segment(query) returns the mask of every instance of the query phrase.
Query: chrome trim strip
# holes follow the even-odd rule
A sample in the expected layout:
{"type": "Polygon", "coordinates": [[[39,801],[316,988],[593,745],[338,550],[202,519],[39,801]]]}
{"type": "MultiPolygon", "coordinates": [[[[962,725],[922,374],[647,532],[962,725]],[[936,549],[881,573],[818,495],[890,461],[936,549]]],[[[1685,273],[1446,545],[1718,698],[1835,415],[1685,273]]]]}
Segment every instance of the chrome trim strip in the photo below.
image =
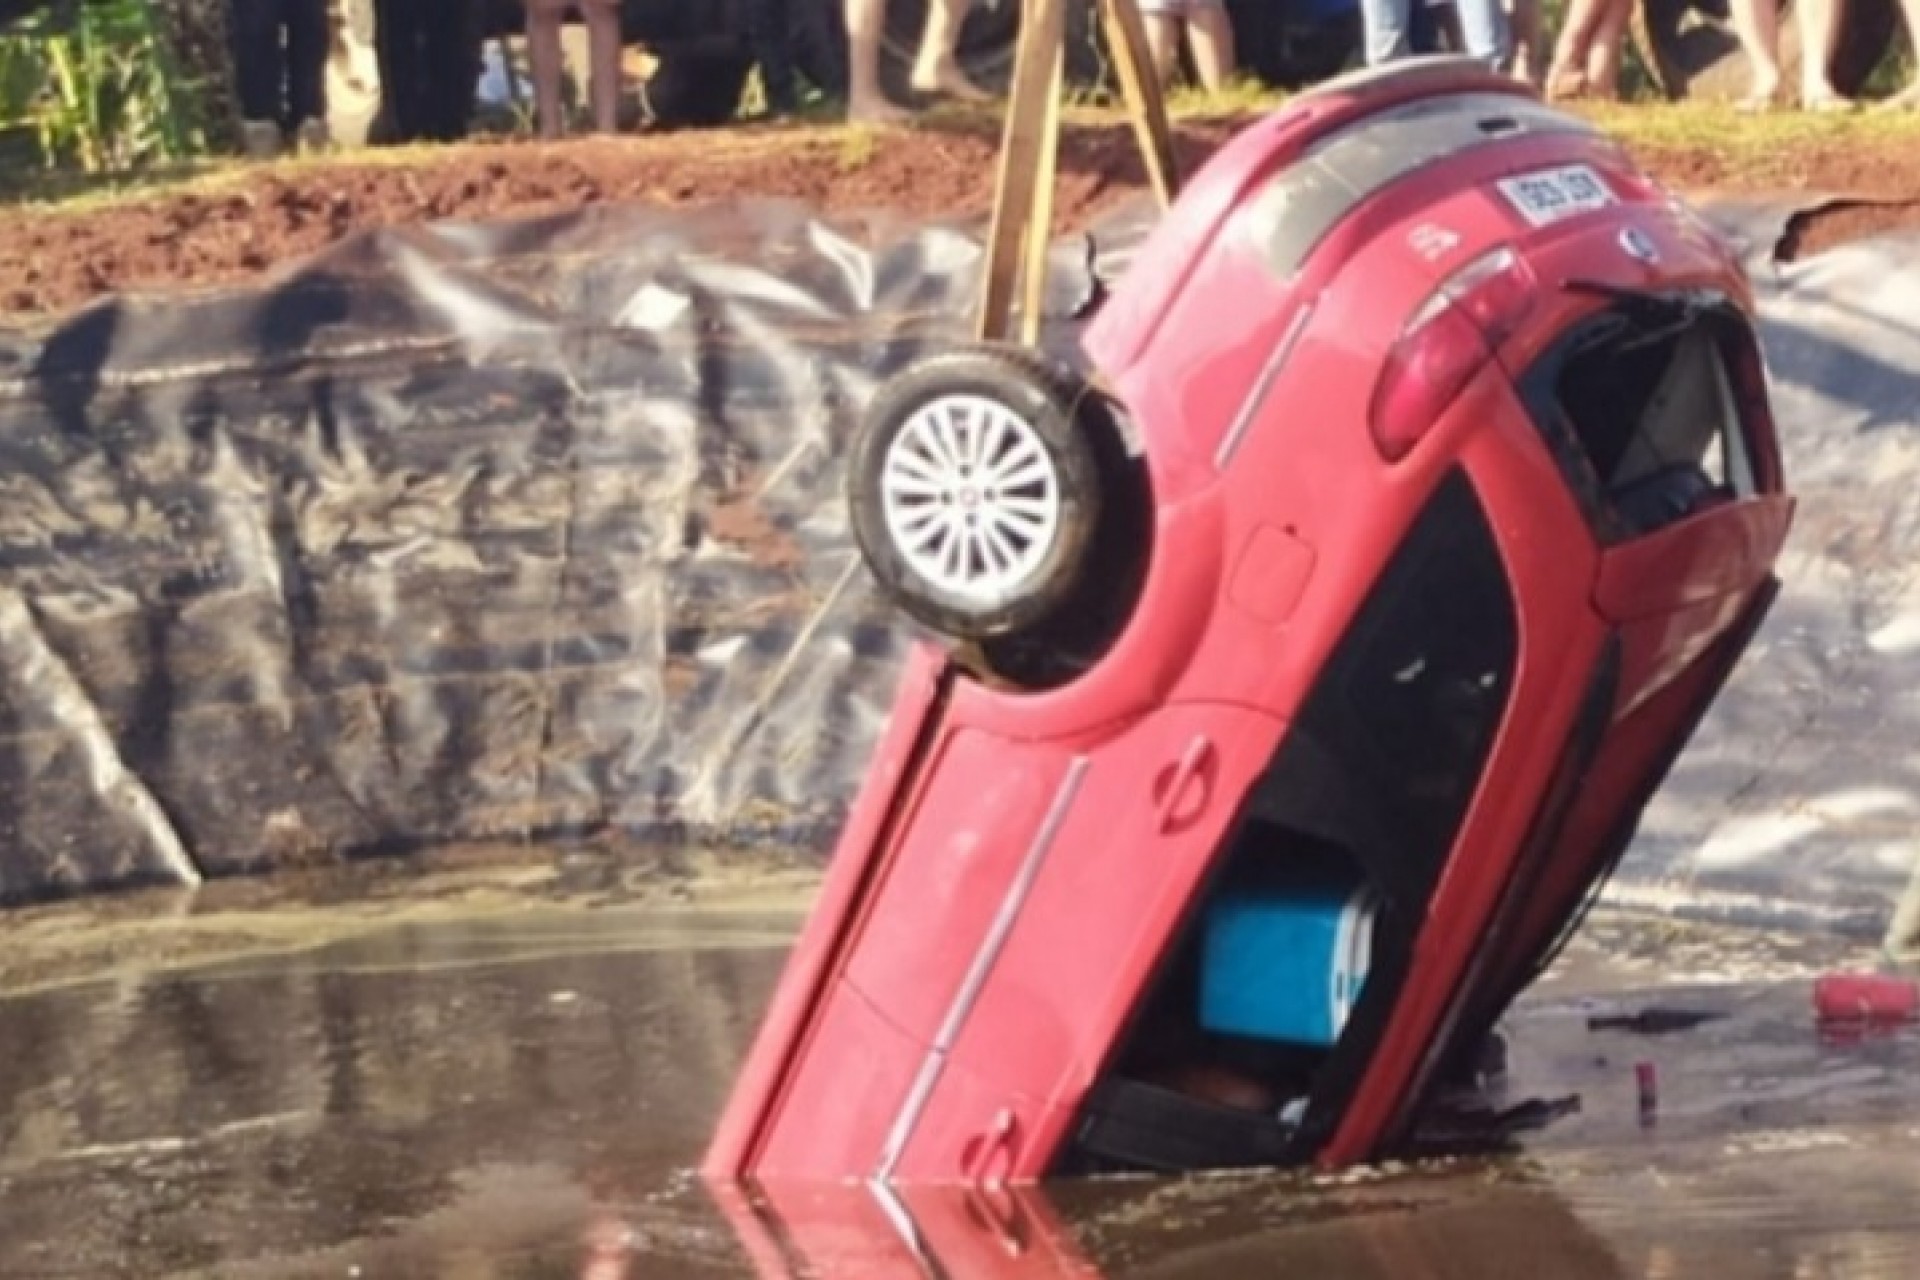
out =
{"type": "Polygon", "coordinates": [[[907,1207],[890,1186],[879,1182],[868,1183],[868,1190],[903,1242],[919,1264],[923,1275],[933,1280],[947,1280],[948,1272],[929,1249],[920,1228],[907,1207]]]}
{"type": "Polygon", "coordinates": [[[889,1180],[931,1096],[948,1054],[970,1013],[991,970],[1007,940],[1090,765],[1090,758],[1082,754],[1072,761],[1034,839],[942,1023],[890,1131],[874,1181],[889,1180]]]}
{"type": "Polygon", "coordinates": [[[1255,386],[1216,451],[1214,462],[1216,469],[1224,469],[1264,404],[1273,384],[1286,365],[1316,308],[1314,302],[1306,302],[1298,309],[1257,378],[1255,386]]]}

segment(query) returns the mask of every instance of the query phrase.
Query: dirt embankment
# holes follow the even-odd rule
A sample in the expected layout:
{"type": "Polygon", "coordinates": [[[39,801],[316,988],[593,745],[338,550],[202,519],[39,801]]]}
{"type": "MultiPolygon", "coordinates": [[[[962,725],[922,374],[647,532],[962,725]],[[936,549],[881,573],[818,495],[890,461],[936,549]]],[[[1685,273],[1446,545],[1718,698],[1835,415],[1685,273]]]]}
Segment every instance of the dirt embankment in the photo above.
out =
{"type": "MultiPolygon", "coordinates": [[[[0,317],[41,317],[66,312],[109,293],[223,285],[247,280],[365,229],[446,218],[506,218],[562,211],[598,201],[646,201],[678,207],[754,196],[795,198],[827,213],[883,209],[909,216],[961,216],[986,212],[994,189],[998,136],[988,125],[868,133],[803,127],[759,128],[614,139],[481,143],[428,152],[262,168],[87,207],[14,211],[0,243],[0,317]]],[[[1794,189],[1846,192],[1881,201],[1818,214],[1798,225],[1789,250],[1803,255],[1889,226],[1920,222],[1920,150],[1901,137],[1851,147],[1791,147],[1759,164],[1704,145],[1653,144],[1635,148],[1651,170],[1678,188],[1766,192],[1794,189]]],[[[1117,124],[1071,129],[1063,143],[1057,221],[1072,227],[1144,189],[1144,173],[1128,130],[1117,124]]],[[[1178,132],[1182,162],[1191,167],[1233,133],[1238,121],[1184,123],[1178,132]]]]}

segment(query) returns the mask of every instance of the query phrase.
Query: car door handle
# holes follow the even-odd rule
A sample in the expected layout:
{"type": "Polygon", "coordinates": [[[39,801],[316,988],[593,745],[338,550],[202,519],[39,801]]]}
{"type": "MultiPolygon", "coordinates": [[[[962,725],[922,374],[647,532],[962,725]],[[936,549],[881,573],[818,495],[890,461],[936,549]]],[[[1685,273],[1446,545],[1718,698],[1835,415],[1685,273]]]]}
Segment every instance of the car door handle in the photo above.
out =
{"type": "Polygon", "coordinates": [[[997,1112],[989,1129],[973,1139],[962,1153],[962,1172],[969,1185],[994,1187],[1003,1184],[1013,1163],[1019,1135],[1018,1118],[1011,1109],[1003,1107],[997,1112]]]}
{"type": "Polygon", "coordinates": [[[1177,761],[1161,770],[1154,783],[1153,794],[1161,834],[1174,834],[1191,826],[1204,812],[1210,796],[1218,753],[1206,735],[1196,735],[1177,761]]]}

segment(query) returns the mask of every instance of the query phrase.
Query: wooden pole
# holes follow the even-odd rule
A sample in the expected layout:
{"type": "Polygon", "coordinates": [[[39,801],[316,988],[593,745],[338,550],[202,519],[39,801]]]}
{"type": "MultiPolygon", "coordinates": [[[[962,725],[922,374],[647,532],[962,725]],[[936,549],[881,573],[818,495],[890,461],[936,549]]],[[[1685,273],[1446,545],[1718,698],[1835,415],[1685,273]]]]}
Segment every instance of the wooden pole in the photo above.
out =
{"type": "Polygon", "coordinates": [[[1100,0],[1103,26],[1115,58],[1123,100],[1152,185],[1164,211],[1178,194],[1179,178],[1165,102],[1158,77],[1153,70],[1144,27],[1137,0],[1100,0]]]}
{"type": "Polygon", "coordinates": [[[1054,91],[1054,64],[1064,51],[1064,0],[1039,0],[1027,8],[1021,28],[1003,136],[996,198],[989,235],[977,335],[984,341],[1004,340],[1009,335],[1016,279],[1033,219],[1049,124],[1057,136],[1057,95],[1054,91]]]}
{"type": "Polygon", "coordinates": [[[1047,258],[1050,248],[1061,129],[1061,106],[1064,93],[1064,45],[1055,46],[1038,152],[1035,159],[1036,177],[1033,211],[1026,232],[1021,340],[1029,348],[1038,347],[1045,298],[1047,258]]]}
{"type": "MultiPolygon", "coordinates": [[[[1022,294],[1020,341],[1032,347],[1039,338],[1058,161],[1064,88],[1066,0],[1033,0],[1026,10],[1021,29],[1003,133],[994,206],[986,246],[976,336],[983,341],[1007,341],[1012,334],[1015,293],[1022,294]]],[[[1164,98],[1150,65],[1138,0],[1091,0],[1099,4],[1101,18],[1115,56],[1122,97],[1152,185],[1163,210],[1177,197],[1179,178],[1164,98]]]]}

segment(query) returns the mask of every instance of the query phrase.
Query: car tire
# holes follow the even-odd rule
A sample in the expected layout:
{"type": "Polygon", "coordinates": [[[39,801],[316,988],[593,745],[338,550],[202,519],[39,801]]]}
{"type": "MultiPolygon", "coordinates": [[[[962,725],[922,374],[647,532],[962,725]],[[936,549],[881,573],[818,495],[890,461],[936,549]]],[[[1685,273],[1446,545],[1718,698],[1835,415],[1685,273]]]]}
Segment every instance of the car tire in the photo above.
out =
{"type": "Polygon", "coordinates": [[[896,605],[916,620],[954,639],[973,642],[1005,638],[1042,625],[1074,596],[1084,576],[1103,503],[1100,467],[1085,421],[1094,402],[1079,377],[1039,353],[998,344],[980,344],[942,353],[917,363],[882,386],[865,413],[849,458],[847,497],[855,539],[871,573],[896,605]]]}

